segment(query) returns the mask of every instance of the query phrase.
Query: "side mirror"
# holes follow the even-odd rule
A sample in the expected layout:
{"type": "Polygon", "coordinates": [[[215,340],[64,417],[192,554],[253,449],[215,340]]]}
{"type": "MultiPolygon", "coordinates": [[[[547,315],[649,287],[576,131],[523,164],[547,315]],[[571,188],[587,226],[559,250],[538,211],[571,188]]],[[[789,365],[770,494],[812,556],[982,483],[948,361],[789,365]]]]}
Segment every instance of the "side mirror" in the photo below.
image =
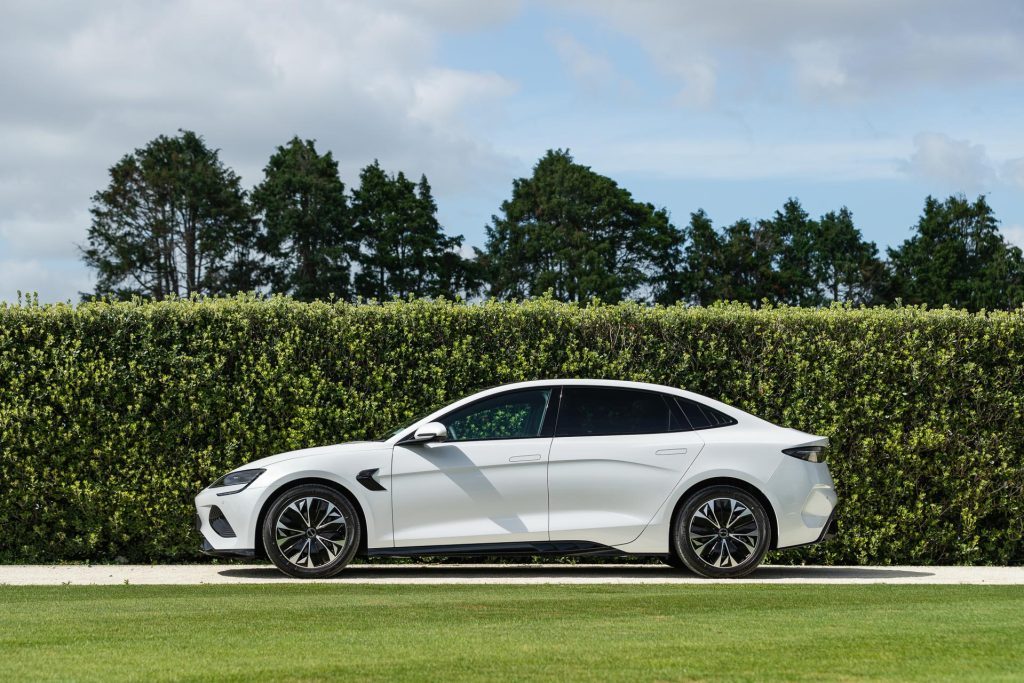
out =
{"type": "Polygon", "coordinates": [[[419,443],[434,442],[442,442],[448,439],[447,428],[439,422],[429,422],[419,427],[415,432],[412,441],[419,443]]]}

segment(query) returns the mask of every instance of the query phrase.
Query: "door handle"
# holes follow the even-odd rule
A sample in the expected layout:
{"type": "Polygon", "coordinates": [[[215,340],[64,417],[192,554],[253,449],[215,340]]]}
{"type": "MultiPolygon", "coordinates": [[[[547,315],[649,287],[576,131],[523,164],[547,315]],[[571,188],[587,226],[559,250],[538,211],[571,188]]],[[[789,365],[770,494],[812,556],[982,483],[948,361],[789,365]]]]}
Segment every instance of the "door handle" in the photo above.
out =
{"type": "Polygon", "coordinates": [[[527,454],[525,455],[519,455],[513,456],[509,458],[509,462],[516,462],[535,461],[541,459],[541,454],[527,454]]]}
{"type": "Polygon", "coordinates": [[[668,449],[662,449],[655,452],[656,455],[683,455],[687,453],[687,448],[670,448],[668,449]]]}

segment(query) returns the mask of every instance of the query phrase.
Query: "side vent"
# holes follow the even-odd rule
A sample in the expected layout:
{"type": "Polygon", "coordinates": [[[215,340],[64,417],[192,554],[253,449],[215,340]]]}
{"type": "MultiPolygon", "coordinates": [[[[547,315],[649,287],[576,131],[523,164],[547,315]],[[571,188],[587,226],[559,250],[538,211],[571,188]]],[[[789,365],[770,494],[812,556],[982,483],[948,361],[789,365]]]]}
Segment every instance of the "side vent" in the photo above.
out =
{"type": "Polygon", "coordinates": [[[356,480],[366,488],[372,491],[382,491],[386,490],[374,477],[379,470],[379,468],[374,468],[361,471],[356,475],[356,480]]]}

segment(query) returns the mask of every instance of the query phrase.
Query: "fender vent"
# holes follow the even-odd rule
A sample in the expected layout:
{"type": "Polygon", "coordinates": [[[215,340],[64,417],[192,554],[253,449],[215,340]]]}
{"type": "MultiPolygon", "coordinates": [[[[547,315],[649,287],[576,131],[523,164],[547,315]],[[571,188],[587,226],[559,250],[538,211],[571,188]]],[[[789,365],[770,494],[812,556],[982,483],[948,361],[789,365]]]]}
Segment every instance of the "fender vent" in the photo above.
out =
{"type": "Polygon", "coordinates": [[[366,488],[372,491],[382,491],[387,490],[373,477],[379,470],[379,468],[374,468],[361,471],[356,475],[356,480],[366,488]]]}

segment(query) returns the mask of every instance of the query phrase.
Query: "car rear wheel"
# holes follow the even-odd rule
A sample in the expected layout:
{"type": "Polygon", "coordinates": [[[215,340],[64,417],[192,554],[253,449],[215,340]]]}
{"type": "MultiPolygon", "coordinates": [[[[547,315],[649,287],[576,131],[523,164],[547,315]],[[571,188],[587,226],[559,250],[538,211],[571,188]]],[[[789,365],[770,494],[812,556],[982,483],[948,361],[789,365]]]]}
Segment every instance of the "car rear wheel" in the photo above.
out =
{"type": "Polygon", "coordinates": [[[273,502],[265,518],[262,531],[263,542],[268,558],[284,573],[296,578],[325,578],[335,575],[349,563],[359,546],[362,530],[358,514],[348,498],[334,489],[324,485],[308,484],[288,490],[273,502]]]}
{"type": "Polygon", "coordinates": [[[739,488],[731,486],[713,486],[699,491],[688,499],[676,517],[673,536],[674,550],[688,568],[701,576],[712,578],[738,578],[748,574],[757,568],[771,544],[771,528],[765,506],[754,496],[739,488]]]}

